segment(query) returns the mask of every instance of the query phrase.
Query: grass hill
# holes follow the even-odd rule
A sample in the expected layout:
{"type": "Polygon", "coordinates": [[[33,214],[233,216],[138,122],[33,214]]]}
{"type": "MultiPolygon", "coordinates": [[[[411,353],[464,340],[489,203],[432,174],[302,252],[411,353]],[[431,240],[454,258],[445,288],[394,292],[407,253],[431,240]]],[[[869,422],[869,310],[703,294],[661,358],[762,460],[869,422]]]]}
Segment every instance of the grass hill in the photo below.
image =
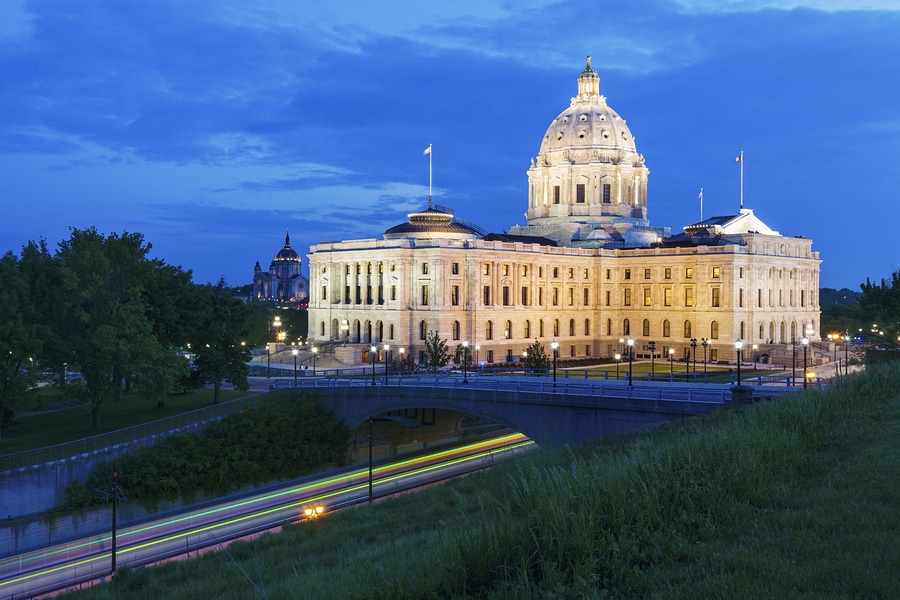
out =
{"type": "Polygon", "coordinates": [[[643,434],[604,439],[574,448],[551,450],[425,491],[287,527],[282,533],[230,545],[227,550],[147,569],[121,570],[111,583],[65,596],[78,599],[313,598],[514,598],[518,599],[579,598],[810,598],[900,598],[900,399],[900,363],[889,363],[823,391],[811,391],[659,427],[643,434]]]}

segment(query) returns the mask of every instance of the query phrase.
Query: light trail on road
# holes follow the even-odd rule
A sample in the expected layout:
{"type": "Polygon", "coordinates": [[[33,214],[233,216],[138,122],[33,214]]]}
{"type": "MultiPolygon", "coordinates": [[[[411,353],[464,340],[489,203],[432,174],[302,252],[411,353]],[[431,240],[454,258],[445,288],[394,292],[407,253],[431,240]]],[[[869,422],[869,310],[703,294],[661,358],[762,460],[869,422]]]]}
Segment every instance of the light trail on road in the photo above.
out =
{"type": "MultiPolygon", "coordinates": [[[[303,508],[321,504],[327,510],[355,504],[368,499],[369,469],[365,467],[337,475],[256,495],[119,530],[117,536],[117,565],[133,567],[192,552],[243,536],[304,519],[303,508]]],[[[0,560],[0,597],[15,599],[50,592],[109,575],[111,567],[111,533],[107,532],[48,548],[0,560]]],[[[373,487],[376,496],[388,495],[484,468],[492,464],[495,457],[510,457],[533,451],[534,443],[522,434],[512,433],[372,467],[373,487]]]]}

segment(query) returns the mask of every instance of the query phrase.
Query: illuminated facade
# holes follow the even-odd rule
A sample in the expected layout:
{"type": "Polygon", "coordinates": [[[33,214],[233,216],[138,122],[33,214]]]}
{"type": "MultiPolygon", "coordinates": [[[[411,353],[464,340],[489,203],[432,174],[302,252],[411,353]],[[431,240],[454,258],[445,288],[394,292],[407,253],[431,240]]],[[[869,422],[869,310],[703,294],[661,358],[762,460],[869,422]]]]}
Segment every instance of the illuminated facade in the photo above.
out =
{"type": "Polygon", "coordinates": [[[318,244],[310,248],[309,334],[315,341],[339,340],[365,348],[374,343],[404,348],[420,359],[428,331],[436,330],[453,347],[464,341],[478,350],[477,361],[491,363],[516,362],[525,348],[537,338],[549,350],[551,339],[559,342],[559,358],[608,357],[623,351],[621,340],[633,338],[636,358],[650,358],[649,341],[654,341],[656,359],[690,357],[692,340],[706,341],[709,361],[735,360],[734,341],[742,339],[745,348],[787,343],[819,328],[819,258],[808,238],[783,236],[768,227],[749,209],[690,225],[678,234],[650,225],[647,210],[647,168],[626,124],[599,93],[599,78],[589,63],[578,78],[578,96],[552,123],[528,172],[526,225],[512,227],[507,234],[488,234],[457,218],[446,208],[431,206],[383,234],[383,238],[318,244]]]}

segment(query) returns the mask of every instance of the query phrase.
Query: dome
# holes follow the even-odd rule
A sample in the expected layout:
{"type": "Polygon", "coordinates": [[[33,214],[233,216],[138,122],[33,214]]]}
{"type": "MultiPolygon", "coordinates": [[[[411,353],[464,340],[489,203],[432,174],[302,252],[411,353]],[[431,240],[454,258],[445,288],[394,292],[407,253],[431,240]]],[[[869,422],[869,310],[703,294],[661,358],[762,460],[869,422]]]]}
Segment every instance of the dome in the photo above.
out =
{"type": "Polygon", "coordinates": [[[613,161],[618,162],[624,159],[630,162],[638,160],[638,156],[633,137],[624,119],[606,104],[606,98],[599,94],[599,75],[591,68],[589,56],[587,65],[578,78],[578,95],[571,100],[570,106],[556,117],[548,128],[541,144],[539,156],[548,164],[556,164],[559,158],[565,158],[570,162],[613,161]]]}
{"type": "Polygon", "coordinates": [[[400,238],[437,238],[474,239],[480,237],[481,233],[474,227],[454,219],[452,212],[437,209],[432,207],[429,200],[429,206],[426,210],[408,215],[409,221],[390,228],[383,235],[385,239],[400,238]]]}
{"type": "Polygon", "coordinates": [[[298,262],[301,260],[298,254],[291,247],[289,233],[286,232],[285,245],[274,257],[273,262],[293,261],[298,262]]]}

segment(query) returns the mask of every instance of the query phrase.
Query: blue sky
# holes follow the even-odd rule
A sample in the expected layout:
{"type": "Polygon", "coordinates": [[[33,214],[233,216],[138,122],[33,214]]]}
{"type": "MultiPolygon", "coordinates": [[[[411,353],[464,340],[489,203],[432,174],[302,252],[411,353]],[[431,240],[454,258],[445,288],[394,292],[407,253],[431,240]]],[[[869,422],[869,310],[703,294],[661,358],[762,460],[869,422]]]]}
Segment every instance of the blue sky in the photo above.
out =
{"type": "Polygon", "coordinates": [[[312,243],[378,236],[428,201],[428,157],[422,151],[433,143],[435,202],[494,232],[525,222],[527,169],[551,120],[568,106],[588,53],[610,106],[626,119],[651,172],[648,204],[651,223],[677,231],[700,218],[698,191],[703,188],[703,217],[737,213],[740,188],[735,156],[744,151],[744,205],[782,234],[810,237],[822,258],[822,286],[855,289],[868,278],[879,280],[900,268],[896,250],[900,220],[900,0],[544,0],[427,2],[191,0],[3,0],[0,9],[0,251],[18,251],[30,240],[45,239],[54,247],[74,227],[143,233],[158,258],[193,271],[199,283],[224,277],[232,286],[250,282],[257,259],[265,269],[282,244],[286,227],[303,259],[312,243]]]}

